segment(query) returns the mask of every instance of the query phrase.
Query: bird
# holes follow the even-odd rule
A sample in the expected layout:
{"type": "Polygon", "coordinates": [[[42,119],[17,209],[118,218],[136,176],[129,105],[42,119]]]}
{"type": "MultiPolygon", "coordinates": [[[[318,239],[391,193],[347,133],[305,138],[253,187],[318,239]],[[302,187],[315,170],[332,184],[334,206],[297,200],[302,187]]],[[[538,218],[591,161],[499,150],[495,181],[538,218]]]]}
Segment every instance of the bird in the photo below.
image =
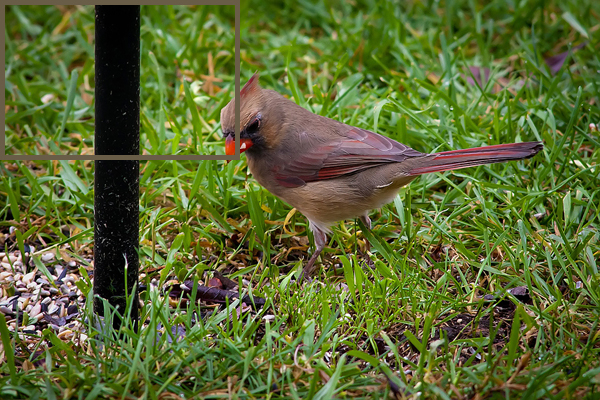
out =
{"type": "MultiPolygon", "coordinates": [[[[544,148],[540,141],[502,144],[432,153],[423,153],[378,133],[345,124],[336,120],[314,114],[275,91],[260,87],[259,74],[255,73],[240,91],[240,152],[246,154],[248,167],[256,181],[270,192],[301,212],[308,220],[314,239],[315,249],[302,271],[301,277],[309,279],[314,271],[317,259],[324,248],[332,225],[341,220],[358,218],[371,230],[369,212],[393,201],[399,189],[420,175],[482,165],[531,158],[544,148]]],[[[227,155],[235,155],[235,98],[221,109],[220,121],[227,155]]]]}

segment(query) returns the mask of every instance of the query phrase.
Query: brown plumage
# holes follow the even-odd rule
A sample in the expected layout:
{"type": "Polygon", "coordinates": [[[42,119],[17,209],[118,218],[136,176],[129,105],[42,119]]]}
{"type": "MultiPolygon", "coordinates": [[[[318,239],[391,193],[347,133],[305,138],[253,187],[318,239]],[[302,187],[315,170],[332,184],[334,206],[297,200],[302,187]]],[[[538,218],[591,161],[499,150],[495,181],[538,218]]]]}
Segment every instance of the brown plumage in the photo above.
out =
{"type": "MultiPolygon", "coordinates": [[[[314,114],[292,102],[273,90],[261,89],[256,73],[241,90],[240,120],[241,124],[240,152],[246,152],[249,168],[256,180],[269,191],[297,209],[308,218],[315,240],[316,249],[302,272],[306,278],[313,272],[315,262],[325,245],[330,226],[337,221],[359,217],[370,228],[369,211],[392,201],[400,188],[422,174],[450,170],[532,157],[544,147],[540,142],[507,144],[429,154],[422,153],[387,137],[314,114]]],[[[235,104],[233,100],[221,110],[221,123],[226,142],[226,154],[234,154],[235,104]]]]}

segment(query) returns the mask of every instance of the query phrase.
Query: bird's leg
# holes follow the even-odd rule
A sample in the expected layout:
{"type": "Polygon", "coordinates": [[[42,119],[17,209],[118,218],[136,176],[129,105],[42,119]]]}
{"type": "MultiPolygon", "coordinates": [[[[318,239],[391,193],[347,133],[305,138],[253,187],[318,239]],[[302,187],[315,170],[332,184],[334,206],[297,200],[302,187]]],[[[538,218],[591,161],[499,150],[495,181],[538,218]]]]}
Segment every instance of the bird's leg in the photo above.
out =
{"type": "Polygon", "coordinates": [[[315,268],[314,265],[318,257],[324,248],[326,243],[327,237],[326,233],[316,226],[311,224],[311,230],[312,230],[315,242],[315,250],[308,262],[304,268],[301,275],[300,280],[304,279],[308,280],[315,268]]]}
{"type": "MultiPolygon", "coordinates": [[[[366,215],[361,216],[360,219],[367,229],[370,231],[372,227],[372,224],[370,219],[368,215],[364,214],[366,215]]],[[[366,243],[366,252],[369,253],[371,249],[371,247],[370,243],[368,239],[365,239],[366,243]]],[[[366,259],[367,258],[366,262],[369,266],[373,267],[373,263],[368,254],[367,255],[366,259]]]]}
{"type": "MultiPolygon", "coordinates": [[[[360,219],[368,230],[371,230],[372,226],[371,220],[370,219],[368,215],[364,215],[360,217],[360,219]]],[[[367,239],[366,241],[366,245],[367,251],[370,251],[370,243],[367,239]]]]}

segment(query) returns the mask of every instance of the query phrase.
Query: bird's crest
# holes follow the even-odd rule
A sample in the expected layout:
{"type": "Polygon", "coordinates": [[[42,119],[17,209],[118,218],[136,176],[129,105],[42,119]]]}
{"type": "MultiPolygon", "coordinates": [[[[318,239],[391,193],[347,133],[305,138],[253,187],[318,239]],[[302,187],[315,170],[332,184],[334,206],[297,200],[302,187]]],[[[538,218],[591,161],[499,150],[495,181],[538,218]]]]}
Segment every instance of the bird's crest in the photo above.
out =
{"type": "Polygon", "coordinates": [[[241,90],[241,92],[240,92],[242,100],[260,91],[259,76],[258,72],[257,72],[253,74],[253,75],[244,86],[241,90]]]}

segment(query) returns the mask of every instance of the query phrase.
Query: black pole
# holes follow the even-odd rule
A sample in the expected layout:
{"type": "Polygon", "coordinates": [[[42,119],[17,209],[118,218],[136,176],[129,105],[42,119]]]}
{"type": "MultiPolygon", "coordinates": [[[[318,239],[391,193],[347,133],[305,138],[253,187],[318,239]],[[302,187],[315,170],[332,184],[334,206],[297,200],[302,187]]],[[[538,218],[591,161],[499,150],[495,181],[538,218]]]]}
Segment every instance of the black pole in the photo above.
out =
{"type": "MultiPolygon", "coordinates": [[[[95,144],[95,155],[139,155],[140,38],[140,6],[95,6],[95,117],[96,121],[95,144]]],[[[94,295],[109,301],[124,316],[126,312],[126,293],[131,294],[138,282],[139,210],[139,162],[132,160],[95,160],[95,190],[94,295]]],[[[130,317],[137,327],[138,311],[137,293],[135,293],[130,317]]],[[[95,296],[94,307],[97,314],[103,315],[103,302],[95,296]]],[[[114,326],[118,327],[121,321],[116,317],[114,326]]]]}

